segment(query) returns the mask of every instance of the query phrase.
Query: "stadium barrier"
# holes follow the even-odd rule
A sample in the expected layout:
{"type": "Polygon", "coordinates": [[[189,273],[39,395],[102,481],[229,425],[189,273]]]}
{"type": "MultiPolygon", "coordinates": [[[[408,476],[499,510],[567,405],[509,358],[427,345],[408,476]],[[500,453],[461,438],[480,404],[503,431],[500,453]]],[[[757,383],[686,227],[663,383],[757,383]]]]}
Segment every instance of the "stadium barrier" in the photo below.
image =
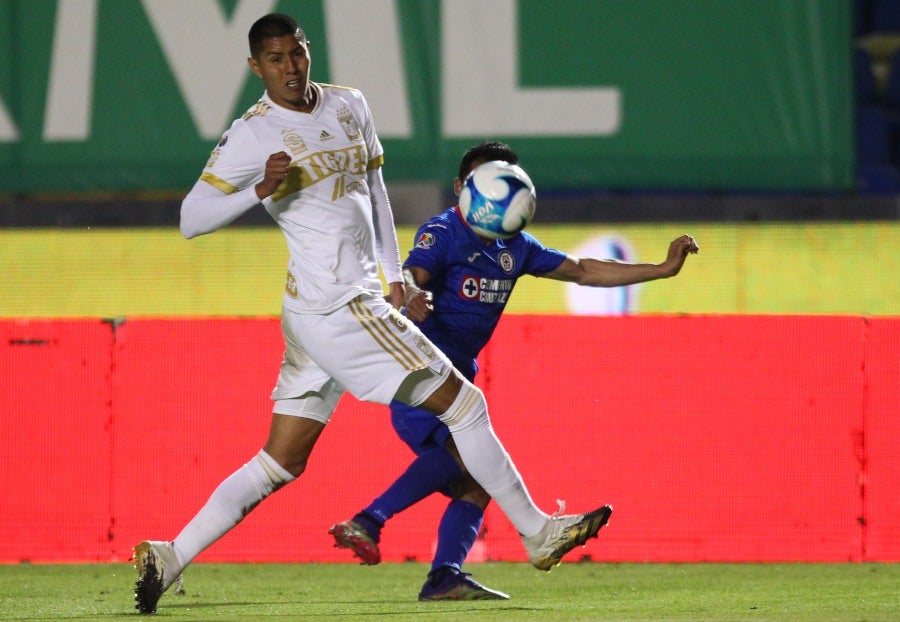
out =
{"type": "MultiPolygon", "coordinates": [[[[480,382],[488,397],[494,425],[541,507],[553,512],[558,496],[576,513],[610,501],[616,509],[602,536],[577,554],[598,561],[900,561],[900,475],[894,466],[900,441],[900,319],[841,316],[692,316],[596,317],[508,315],[483,355],[480,382]]],[[[282,346],[277,317],[217,319],[180,318],[0,320],[0,395],[4,500],[0,507],[0,562],[127,561],[132,544],[144,538],[172,539],[216,485],[264,444],[271,410],[269,399],[282,346]]],[[[302,478],[267,500],[240,525],[199,557],[198,561],[321,562],[351,561],[348,551],[335,549],[327,529],[365,505],[407,465],[412,455],[391,432],[385,407],[362,403],[345,396],[302,478]]],[[[429,560],[444,499],[436,495],[395,518],[384,531],[382,545],[386,561],[429,560]]],[[[472,560],[525,560],[518,536],[493,503],[472,560]]]]}

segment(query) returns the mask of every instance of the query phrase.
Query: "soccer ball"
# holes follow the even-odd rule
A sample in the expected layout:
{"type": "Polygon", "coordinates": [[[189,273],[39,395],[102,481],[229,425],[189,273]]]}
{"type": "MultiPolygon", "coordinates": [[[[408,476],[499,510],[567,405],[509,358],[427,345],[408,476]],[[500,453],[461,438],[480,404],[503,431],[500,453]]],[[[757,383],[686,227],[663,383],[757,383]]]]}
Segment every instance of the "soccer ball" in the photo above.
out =
{"type": "Polygon", "coordinates": [[[493,239],[507,239],[517,234],[529,224],[533,218],[536,206],[536,194],[534,186],[527,173],[517,165],[502,161],[491,161],[480,165],[469,174],[464,183],[459,196],[459,207],[465,221],[478,235],[493,239]]]}

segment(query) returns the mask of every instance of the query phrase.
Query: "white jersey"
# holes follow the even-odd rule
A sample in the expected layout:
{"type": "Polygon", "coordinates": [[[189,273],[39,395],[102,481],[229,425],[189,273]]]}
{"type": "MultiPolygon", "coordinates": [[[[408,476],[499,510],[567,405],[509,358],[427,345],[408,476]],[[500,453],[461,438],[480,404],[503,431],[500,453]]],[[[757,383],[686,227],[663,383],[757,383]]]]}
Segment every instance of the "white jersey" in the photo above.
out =
{"type": "Polygon", "coordinates": [[[277,105],[266,94],[225,132],[205,167],[200,179],[228,195],[252,188],[263,179],[266,161],[271,154],[284,151],[292,156],[289,174],[276,192],[261,203],[285,233],[289,251],[288,274],[284,297],[284,307],[299,313],[328,313],[363,293],[384,291],[378,276],[378,257],[367,173],[383,164],[383,150],[375,131],[370,111],[361,92],[349,88],[311,83],[317,94],[317,104],[311,113],[296,112],[277,105]]]}

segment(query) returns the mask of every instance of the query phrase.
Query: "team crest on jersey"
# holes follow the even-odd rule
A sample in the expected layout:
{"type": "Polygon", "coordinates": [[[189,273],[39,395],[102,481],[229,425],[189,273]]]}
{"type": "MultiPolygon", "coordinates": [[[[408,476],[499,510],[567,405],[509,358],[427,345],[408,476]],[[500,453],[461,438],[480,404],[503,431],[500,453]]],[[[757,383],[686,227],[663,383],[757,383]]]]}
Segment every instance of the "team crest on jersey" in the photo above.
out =
{"type": "Polygon", "coordinates": [[[415,247],[421,249],[427,249],[434,245],[435,241],[433,234],[427,232],[423,232],[419,237],[416,242],[415,247]]]}
{"type": "Polygon", "coordinates": [[[465,276],[462,281],[460,289],[460,296],[467,299],[477,299],[480,291],[478,278],[473,276],[465,276]]]}
{"type": "Polygon", "coordinates": [[[498,262],[501,268],[507,273],[512,273],[515,267],[515,260],[513,255],[507,250],[502,250],[498,256],[498,262]]]}
{"type": "Polygon", "coordinates": [[[341,107],[337,112],[337,118],[348,139],[352,141],[359,140],[361,137],[361,133],[359,125],[349,108],[345,107],[341,107]]]}
{"type": "Polygon", "coordinates": [[[285,290],[288,295],[296,299],[298,295],[298,290],[296,277],[288,270],[285,290]]]}
{"type": "Polygon", "coordinates": [[[283,129],[281,132],[283,143],[294,156],[299,155],[308,150],[305,142],[301,136],[296,131],[289,129],[283,129]]]}

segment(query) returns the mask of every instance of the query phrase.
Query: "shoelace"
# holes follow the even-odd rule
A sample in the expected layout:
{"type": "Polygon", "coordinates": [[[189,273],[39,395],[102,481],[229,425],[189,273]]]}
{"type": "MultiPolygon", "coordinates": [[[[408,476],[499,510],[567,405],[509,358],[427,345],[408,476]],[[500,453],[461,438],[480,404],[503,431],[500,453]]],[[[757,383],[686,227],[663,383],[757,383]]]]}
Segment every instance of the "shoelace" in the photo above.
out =
{"type": "Polygon", "coordinates": [[[566,501],[565,500],[557,499],[556,501],[558,505],[557,511],[550,516],[556,517],[560,516],[564,513],[566,501]]]}
{"type": "Polygon", "coordinates": [[[179,575],[176,579],[174,583],[174,589],[172,592],[172,594],[180,596],[186,594],[185,590],[183,586],[183,575],[179,575]]]}

